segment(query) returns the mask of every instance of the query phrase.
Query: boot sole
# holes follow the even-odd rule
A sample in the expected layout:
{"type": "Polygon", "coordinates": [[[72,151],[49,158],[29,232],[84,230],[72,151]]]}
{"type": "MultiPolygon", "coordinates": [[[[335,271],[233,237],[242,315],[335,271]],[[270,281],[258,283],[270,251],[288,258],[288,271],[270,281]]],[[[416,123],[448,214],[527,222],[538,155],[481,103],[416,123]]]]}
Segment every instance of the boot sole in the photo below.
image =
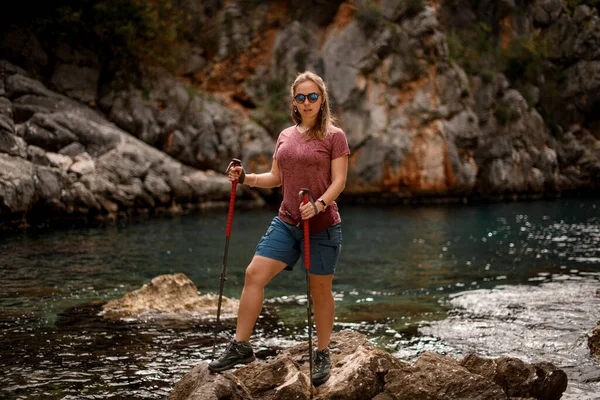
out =
{"type": "Polygon", "coordinates": [[[252,355],[252,356],[245,359],[240,360],[236,360],[235,362],[227,364],[221,367],[211,367],[209,363],[208,369],[211,371],[216,372],[221,372],[232,368],[239,364],[247,364],[255,360],[256,359],[255,355],[252,355]]]}

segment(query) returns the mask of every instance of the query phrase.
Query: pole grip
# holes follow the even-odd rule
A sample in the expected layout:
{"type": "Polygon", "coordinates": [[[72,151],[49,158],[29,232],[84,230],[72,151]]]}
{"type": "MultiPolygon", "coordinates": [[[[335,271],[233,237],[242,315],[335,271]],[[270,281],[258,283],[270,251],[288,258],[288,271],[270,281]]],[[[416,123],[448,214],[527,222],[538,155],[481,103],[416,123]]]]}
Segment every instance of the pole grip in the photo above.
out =
{"type": "MultiPolygon", "coordinates": [[[[230,195],[230,199],[228,215],[226,230],[226,237],[229,238],[231,233],[233,214],[235,203],[236,190],[238,182],[238,180],[234,180],[236,181],[232,181],[232,186],[230,195]]],[[[240,166],[242,162],[238,159],[234,158],[231,161],[230,166],[240,166]]]]}

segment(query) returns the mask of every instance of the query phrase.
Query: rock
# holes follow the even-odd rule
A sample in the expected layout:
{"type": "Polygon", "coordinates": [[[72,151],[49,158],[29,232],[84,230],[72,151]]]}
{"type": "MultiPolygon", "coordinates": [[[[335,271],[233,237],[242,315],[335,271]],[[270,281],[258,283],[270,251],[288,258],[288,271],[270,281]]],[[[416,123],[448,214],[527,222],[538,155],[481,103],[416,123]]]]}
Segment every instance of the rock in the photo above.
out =
{"type": "Polygon", "coordinates": [[[27,143],[20,137],[14,135],[10,133],[0,130],[0,152],[19,157],[23,158],[27,158],[27,143]]]}
{"type": "Polygon", "coordinates": [[[62,196],[63,202],[67,204],[67,208],[69,212],[87,213],[91,209],[97,210],[101,208],[101,206],[91,191],[81,182],[75,182],[69,189],[65,190],[62,196]]]}
{"type": "Polygon", "coordinates": [[[363,60],[369,57],[371,53],[371,48],[358,23],[353,21],[342,29],[331,32],[323,46],[323,55],[325,67],[325,74],[324,79],[327,81],[330,88],[330,95],[338,104],[343,105],[350,101],[352,95],[357,89],[356,85],[357,79],[357,70],[356,65],[363,60]]]}
{"type": "Polygon", "coordinates": [[[541,25],[547,25],[552,22],[556,20],[561,13],[562,13],[563,5],[561,0],[540,0],[535,3],[533,11],[533,18],[535,22],[541,25]]]}
{"type": "MultiPolygon", "coordinates": [[[[552,197],[561,192],[600,189],[600,130],[595,122],[600,96],[600,19],[594,6],[565,4],[559,0],[539,0],[521,8],[515,0],[469,2],[465,1],[432,2],[414,1],[345,2],[334,0],[297,11],[283,5],[276,12],[265,3],[248,8],[236,3],[192,2],[190,27],[204,26],[211,33],[199,43],[193,40],[178,68],[185,77],[141,64],[136,80],[100,79],[97,51],[58,42],[55,46],[20,27],[8,27],[0,42],[6,60],[0,60],[0,152],[44,166],[54,165],[46,158],[46,151],[72,157],[69,176],[87,186],[98,180],[110,182],[114,192],[84,196],[90,204],[99,203],[113,215],[159,214],[167,210],[186,210],[226,203],[230,185],[223,175],[204,175],[207,170],[223,172],[233,156],[242,159],[247,172],[268,172],[279,128],[289,125],[289,85],[297,72],[309,68],[323,77],[329,89],[331,109],[347,135],[351,152],[344,198],[382,202],[483,198],[552,197]],[[505,39],[514,39],[506,50],[517,61],[534,50],[525,48],[513,55],[512,44],[538,43],[537,27],[542,41],[527,64],[527,75],[536,74],[517,84],[512,73],[492,72],[507,69],[509,65],[489,66],[478,71],[458,54],[450,54],[455,40],[454,27],[475,35],[482,25],[492,28],[487,34],[505,47],[505,39]],[[94,162],[80,162],[74,158],[87,151],[94,162]]],[[[11,216],[6,206],[0,219],[59,218],[66,216],[50,211],[33,195],[30,214],[11,216]]],[[[30,193],[23,180],[0,181],[0,196],[16,200],[15,193],[30,193]]],[[[278,189],[245,190],[239,190],[247,197],[271,199],[278,189]]],[[[489,51],[479,53],[484,65],[492,59],[489,51]]],[[[93,213],[79,216],[90,221],[103,216],[93,213]]],[[[65,209],[78,209],[74,204],[65,204],[65,209]]],[[[84,194],[67,186],[63,190],[84,194]]]]}
{"type": "Polygon", "coordinates": [[[385,389],[392,397],[409,400],[454,398],[459,399],[482,400],[505,400],[507,397],[501,387],[479,374],[474,374],[459,364],[459,362],[449,357],[445,357],[431,352],[426,352],[421,355],[414,365],[390,371],[385,378],[385,389]]]}
{"type": "Polygon", "coordinates": [[[35,202],[35,194],[36,190],[34,173],[35,171],[35,165],[24,159],[0,153],[0,207],[4,206],[13,213],[20,213],[28,211],[32,207],[35,202]]]}
{"type": "Polygon", "coordinates": [[[249,400],[253,398],[236,376],[232,374],[214,374],[209,371],[205,362],[196,366],[181,379],[170,394],[170,399],[218,400],[219,399],[244,400],[249,400]]]}
{"type": "Polygon", "coordinates": [[[56,153],[51,152],[47,152],[46,157],[48,160],[50,165],[63,171],[67,171],[73,163],[73,160],[68,156],[56,153]]]}
{"type": "MultiPolygon", "coordinates": [[[[384,351],[375,348],[362,334],[346,330],[332,334],[331,345],[332,375],[326,383],[313,390],[313,399],[367,399],[388,400],[392,399],[415,400],[432,399],[506,400],[513,393],[526,396],[531,399],[559,399],[566,386],[566,377],[563,372],[550,364],[540,366],[527,364],[517,359],[486,359],[473,355],[460,362],[452,358],[426,351],[411,365],[396,358],[384,351]]],[[[260,399],[279,400],[312,398],[308,381],[309,369],[307,344],[301,344],[285,350],[275,357],[265,361],[256,361],[237,369],[218,374],[210,373],[206,363],[201,363],[183,376],[170,394],[170,400],[203,399],[260,399]]]]}
{"type": "Polygon", "coordinates": [[[79,160],[75,162],[69,167],[70,171],[74,172],[79,175],[86,175],[95,172],[95,164],[93,160],[79,160]]]}
{"type": "MultiPolygon", "coordinates": [[[[216,316],[218,295],[206,295],[200,296],[196,287],[193,283],[185,274],[178,273],[173,275],[161,275],[156,277],[149,283],[144,285],[139,289],[127,294],[119,299],[111,300],[104,305],[102,313],[105,318],[110,319],[133,318],[137,317],[168,318],[209,317],[216,316]]],[[[225,319],[235,317],[239,301],[223,297],[221,308],[221,318],[225,319]]]]}
{"type": "Polygon", "coordinates": [[[0,133],[3,131],[10,133],[14,133],[15,131],[14,126],[12,105],[10,101],[4,97],[0,97],[0,133]]]}
{"type": "Polygon", "coordinates": [[[600,325],[597,325],[587,336],[588,346],[590,349],[591,354],[600,360],[600,325]]]}
{"type": "Polygon", "coordinates": [[[55,68],[51,81],[52,85],[60,92],[84,102],[89,102],[95,100],[97,95],[97,88],[100,72],[98,69],[85,66],[70,64],[59,63],[55,68]]]}
{"type": "Polygon", "coordinates": [[[87,151],[86,150],[85,148],[82,144],[77,142],[73,142],[59,150],[59,154],[61,154],[69,156],[73,158],[87,151]]]}
{"type": "Polygon", "coordinates": [[[59,92],[83,102],[92,102],[96,100],[100,75],[100,65],[97,54],[93,51],[83,48],[73,48],[62,41],[54,50],[54,55],[56,62],[50,81],[53,87],[59,92]]]}
{"type": "Polygon", "coordinates": [[[39,76],[43,76],[43,70],[49,65],[49,58],[41,43],[34,33],[28,31],[18,24],[14,24],[15,28],[5,32],[0,40],[0,48],[4,54],[20,60],[23,67],[39,76]],[[27,42],[27,47],[22,44],[27,42]]]}
{"type": "Polygon", "coordinates": [[[550,363],[544,363],[528,364],[516,358],[510,357],[502,357],[495,359],[485,359],[474,354],[470,354],[459,363],[472,372],[483,376],[501,386],[510,397],[535,398],[541,398],[547,400],[558,400],[567,387],[567,377],[565,373],[550,363]]]}

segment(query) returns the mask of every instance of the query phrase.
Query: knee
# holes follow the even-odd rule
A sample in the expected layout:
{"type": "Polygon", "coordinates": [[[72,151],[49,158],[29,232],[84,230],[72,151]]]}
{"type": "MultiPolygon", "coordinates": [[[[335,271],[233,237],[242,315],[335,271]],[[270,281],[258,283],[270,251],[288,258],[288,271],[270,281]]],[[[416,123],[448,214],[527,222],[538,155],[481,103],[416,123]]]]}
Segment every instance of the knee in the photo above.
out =
{"type": "Polygon", "coordinates": [[[324,286],[311,287],[311,295],[313,299],[314,302],[319,303],[329,300],[329,299],[333,299],[333,295],[329,287],[322,285],[324,286]]]}
{"type": "Polygon", "coordinates": [[[254,286],[265,286],[264,280],[262,275],[259,270],[252,262],[247,268],[245,272],[245,285],[254,286]]]}

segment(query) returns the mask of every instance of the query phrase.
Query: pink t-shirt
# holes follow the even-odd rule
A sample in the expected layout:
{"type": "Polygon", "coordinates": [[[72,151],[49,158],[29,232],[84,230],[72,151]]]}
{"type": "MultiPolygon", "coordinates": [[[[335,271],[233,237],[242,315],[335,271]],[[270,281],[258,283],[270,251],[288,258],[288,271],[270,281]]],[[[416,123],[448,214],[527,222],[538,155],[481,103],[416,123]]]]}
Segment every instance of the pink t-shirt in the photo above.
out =
{"type": "MultiPolygon", "coordinates": [[[[295,125],[282,131],[278,138],[273,157],[277,161],[280,172],[283,194],[283,199],[279,211],[279,217],[288,223],[295,225],[302,221],[299,212],[301,201],[298,193],[304,188],[308,188],[312,197],[315,201],[324,194],[332,182],[331,169],[331,160],[351,154],[345,134],[339,127],[331,127],[325,139],[305,141],[295,125]]],[[[310,232],[315,233],[323,230],[330,226],[342,222],[336,204],[334,200],[324,211],[310,219],[310,232]]]]}

